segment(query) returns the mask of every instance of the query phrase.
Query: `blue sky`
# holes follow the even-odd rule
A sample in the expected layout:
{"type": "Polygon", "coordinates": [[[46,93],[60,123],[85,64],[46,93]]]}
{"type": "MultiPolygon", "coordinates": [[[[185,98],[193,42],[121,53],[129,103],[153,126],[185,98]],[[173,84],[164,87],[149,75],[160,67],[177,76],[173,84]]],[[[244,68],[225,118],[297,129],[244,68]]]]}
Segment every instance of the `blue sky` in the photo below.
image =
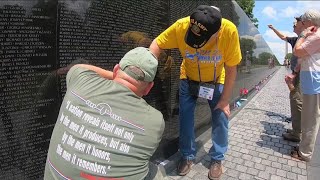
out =
{"type": "MultiPolygon", "coordinates": [[[[253,11],[254,16],[259,20],[259,26],[258,30],[261,34],[269,46],[272,51],[276,56],[282,65],[285,54],[285,42],[279,38],[272,30],[268,28],[267,24],[271,24],[277,29],[288,36],[297,36],[293,31],[293,22],[295,21],[294,17],[302,15],[306,10],[311,9],[315,9],[320,10],[320,1],[259,1],[255,0],[255,7],[253,11]]],[[[291,52],[291,47],[292,46],[288,45],[288,52],[291,52]]]]}

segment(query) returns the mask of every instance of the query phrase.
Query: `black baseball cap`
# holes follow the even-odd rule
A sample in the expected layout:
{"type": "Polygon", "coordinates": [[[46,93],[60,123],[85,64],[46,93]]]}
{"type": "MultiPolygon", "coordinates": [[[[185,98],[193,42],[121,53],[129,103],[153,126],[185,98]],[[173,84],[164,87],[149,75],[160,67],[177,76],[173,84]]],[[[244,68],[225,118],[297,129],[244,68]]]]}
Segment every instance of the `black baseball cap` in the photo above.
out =
{"type": "Polygon", "coordinates": [[[302,15],[298,17],[296,17],[294,18],[298,21],[301,21],[302,19],[302,15]]]}
{"type": "Polygon", "coordinates": [[[200,48],[204,46],[213,34],[214,34],[220,29],[221,23],[222,18],[221,13],[218,8],[210,6],[204,5],[199,5],[193,12],[190,16],[190,26],[185,36],[185,42],[190,46],[194,48],[200,48]]]}

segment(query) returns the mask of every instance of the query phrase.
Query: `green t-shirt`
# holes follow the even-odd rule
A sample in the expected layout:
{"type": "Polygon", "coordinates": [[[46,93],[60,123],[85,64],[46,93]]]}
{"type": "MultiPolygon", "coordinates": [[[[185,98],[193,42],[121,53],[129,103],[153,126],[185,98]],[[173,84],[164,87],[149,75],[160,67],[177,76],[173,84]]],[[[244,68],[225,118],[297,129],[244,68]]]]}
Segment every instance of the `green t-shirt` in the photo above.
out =
{"type": "Polygon", "coordinates": [[[45,170],[44,179],[97,179],[98,177],[119,179],[128,179],[132,180],[144,178],[148,172],[149,159],[157,148],[162,136],[164,129],[164,122],[162,114],[157,110],[146,103],[144,99],[134,94],[131,90],[124,86],[111,80],[106,80],[94,72],[78,66],[74,66],[67,74],[67,91],[61,106],[59,115],[51,138],[47,161],[45,170]]]}

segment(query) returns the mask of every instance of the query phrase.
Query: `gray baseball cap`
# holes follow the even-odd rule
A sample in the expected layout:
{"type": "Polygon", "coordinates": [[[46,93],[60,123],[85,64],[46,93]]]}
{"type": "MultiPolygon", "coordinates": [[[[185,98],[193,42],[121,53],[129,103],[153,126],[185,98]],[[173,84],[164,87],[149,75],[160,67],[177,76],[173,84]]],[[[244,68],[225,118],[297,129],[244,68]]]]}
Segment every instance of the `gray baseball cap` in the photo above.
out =
{"type": "Polygon", "coordinates": [[[157,71],[158,61],[157,59],[149,49],[144,47],[138,47],[133,49],[126,53],[119,63],[121,70],[131,77],[137,80],[148,82],[152,82],[153,81],[157,71]],[[129,66],[133,66],[137,67],[144,72],[144,77],[141,76],[135,73],[128,68],[127,67],[129,66]]]}

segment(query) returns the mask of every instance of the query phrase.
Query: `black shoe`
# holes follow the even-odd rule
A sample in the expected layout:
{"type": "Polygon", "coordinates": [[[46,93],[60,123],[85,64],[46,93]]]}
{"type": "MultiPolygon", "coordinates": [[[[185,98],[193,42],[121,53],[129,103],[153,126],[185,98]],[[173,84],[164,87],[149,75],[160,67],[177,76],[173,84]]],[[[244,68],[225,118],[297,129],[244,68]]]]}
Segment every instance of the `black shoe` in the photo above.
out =
{"type": "Polygon", "coordinates": [[[295,136],[291,133],[283,133],[282,135],[284,139],[289,141],[296,142],[300,142],[300,137],[295,136]]]}
{"type": "Polygon", "coordinates": [[[289,133],[293,133],[293,130],[291,129],[287,129],[286,132],[289,133]]]}

